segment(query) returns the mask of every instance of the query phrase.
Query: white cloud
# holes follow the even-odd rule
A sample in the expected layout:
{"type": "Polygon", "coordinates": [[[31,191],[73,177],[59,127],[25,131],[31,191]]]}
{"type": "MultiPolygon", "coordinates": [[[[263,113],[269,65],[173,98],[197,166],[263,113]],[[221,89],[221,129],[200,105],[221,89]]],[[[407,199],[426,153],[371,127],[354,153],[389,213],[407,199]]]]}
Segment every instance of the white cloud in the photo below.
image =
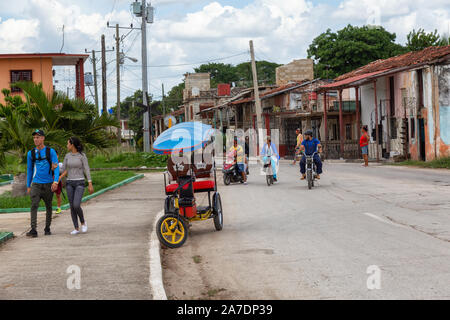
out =
{"type": "Polygon", "coordinates": [[[33,50],[32,45],[31,47],[30,42],[37,39],[39,34],[38,30],[39,26],[39,21],[36,19],[24,20],[26,19],[15,20],[17,19],[8,19],[4,21],[0,21],[0,52],[7,53],[15,52],[16,53],[22,53],[31,50],[31,52],[35,52],[38,50],[33,50]]]}
{"type": "MultiPolygon", "coordinates": [[[[374,10],[380,12],[380,22],[388,31],[397,33],[398,43],[406,42],[406,34],[413,29],[424,28],[427,32],[436,29],[441,33],[447,32],[450,21],[450,6],[447,0],[403,0],[395,1],[381,0],[377,2],[366,0],[343,0],[338,7],[304,0],[253,0],[238,8],[223,0],[210,1],[192,0],[153,0],[152,4],[156,10],[154,24],[148,26],[148,59],[150,65],[172,65],[203,61],[249,51],[249,40],[254,40],[257,59],[264,59],[286,64],[294,59],[306,57],[306,50],[313,39],[328,28],[337,31],[348,24],[365,25],[374,10]],[[158,8],[165,15],[159,17],[158,8]]],[[[66,26],[64,52],[83,53],[85,48],[100,50],[100,34],[106,34],[106,45],[110,48],[115,45],[113,37],[115,30],[106,28],[106,22],[110,21],[111,25],[118,23],[122,26],[139,25],[139,19],[130,14],[130,0],[78,0],[17,0],[17,6],[5,6],[5,1],[0,1],[0,49],[1,53],[24,52],[59,52],[62,41],[62,25],[66,26]]],[[[141,44],[139,31],[133,31],[124,41],[122,46],[128,55],[140,59],[136,65],[127,60],[122,77],[124,86],[123,96],[140,87],[141,44]]],[[[181,81],[183,73],[193,70],[194,66],[181,67],[149,68],[150,90],[156,95],[161,95],[158,90],[163,80],[167,89],[181,81]]],[[[115,96],[114,63],[110,63],[107,68],[111,81],[108,85],[110,106],[115,96]]],[[[222,61],[226,63],[238,63],[250,60],[248,54],[222,61]]],[[[114,60],[114,53],[107,53],[107,62],[114,60]]],[[[86,71],[92,71],[88,61],[85,65],[86,71]]],[[[121,30],[122,35],[129,31],[121,30]]]]}

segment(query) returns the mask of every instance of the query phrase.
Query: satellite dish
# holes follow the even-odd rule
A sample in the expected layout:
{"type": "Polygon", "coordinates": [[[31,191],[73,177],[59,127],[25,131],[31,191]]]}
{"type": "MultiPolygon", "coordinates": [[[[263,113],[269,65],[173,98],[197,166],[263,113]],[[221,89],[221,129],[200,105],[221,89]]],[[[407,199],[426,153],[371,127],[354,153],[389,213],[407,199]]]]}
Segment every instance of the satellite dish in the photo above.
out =
{"type": "Polygon", "coordinates": [[[169,115],[164,118],[164,123],[167,128],[169,128],[177,123],[176,119],[173,115],[169,115]]]}

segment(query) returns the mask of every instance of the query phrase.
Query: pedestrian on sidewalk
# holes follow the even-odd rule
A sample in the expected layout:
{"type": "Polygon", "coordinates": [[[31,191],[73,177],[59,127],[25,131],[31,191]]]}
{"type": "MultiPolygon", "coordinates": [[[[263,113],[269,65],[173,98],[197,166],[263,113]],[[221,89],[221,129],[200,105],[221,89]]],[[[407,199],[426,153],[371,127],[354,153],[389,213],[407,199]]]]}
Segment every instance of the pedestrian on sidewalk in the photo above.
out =
{"type": "Polygon", "coordinates": [[[74,229],[71,233],[73,235],[80,233],[78,220],[79,218],[81,225],[81,232],[85,233],[88,229],[81,206],[81,203],[85,188],[85,175],[88,181],[88,190],[91,195],[94,191],[91,178],[90,170],[87,158],[83,151],[83,147],[79,138],[75,137],[71,137],[68,141],[67,146],[68,152],[65,157],[62,168],[63,172],[61,178],[67,175],[66,189],[68,198],[70,205],[71,213],[74,229]]]}
{"type": "Polygon", "coordinates": [[[292,164],[293,165],[295,165],[297,160],[298,154],[299,156],[300,147],[303,141],[303,136],[300,128],[297,128],[296,131],[296,143],[297,141],[294,151],[294,160],[292,164]]]}
{"type": "Polygon", "coordinates": [[[369,136],[368,132],[368,128],[367,126],[363,126],[361,130],[362,135],[360,139],[360,145],[364,161],[364,167],[368,167],[368,146],[370,137],[369,136]]]}
{"type": "Polygon", "coordinates": [[[53,192],[57,189],[59,178],[58,158],[54,149],[45,146],[45,133],[41,130],[37,129],[32,134],[35,148],[27,153],[27,193],[30,194],[31,201],[30,218],[31,230],[26,235],[30,237],[38,237],[37,229],[37,213],[39,205],[41,199],[43,199],[46,207],[46,222],[44,231],[46,235],[51,235],[50,229],[52,218],[52,208],[53,192]],[[52,165],[56,165],[56,169],[52,170],[52,165]]]}
{"type": "MultiPolygon", "coordinates": [[[[58,185],[56,190],[55,193],[57,200],[57,209],[55,213],[55,214],[59,214],[62,212],[61,208],[62,198],[61,200],[62,188],[63,188],[62,183],[62,179],[59,179],[58,185]]],[[[59,172],[62,173],[62,162],[59,162],[58,165],[55,165],[57,164],[52,165],[52,169],[55,170],[57,166],[58,166],[59,168],[59,172]]],[[[56,151],[57,154],[59,158],[59,155],[57,151],[56,151]]]]}

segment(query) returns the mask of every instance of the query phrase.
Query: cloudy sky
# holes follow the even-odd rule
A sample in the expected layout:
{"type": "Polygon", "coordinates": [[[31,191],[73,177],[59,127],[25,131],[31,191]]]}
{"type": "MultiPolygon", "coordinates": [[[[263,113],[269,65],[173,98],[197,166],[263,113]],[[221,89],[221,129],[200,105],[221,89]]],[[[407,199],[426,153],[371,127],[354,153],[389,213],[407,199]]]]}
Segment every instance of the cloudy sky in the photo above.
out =
{"type": "MultiPolygon", "coordinates": [[[[256,59],[284,63],[306,56],[306,50],[313,39],[328,28],[336,31],[349,24],[360,26],[367,24],[382,24],[388,31],[397,33],[397,42],[404,44],[408,33],[413,29],[424,28],[427,32],[437,29],[439,33],[447,33],[450,26],[450,0],[320,0],[316,1],[294,0],[219,0],[215,1],[195,0],[154,0],[155,14],[154,24],[148,25],[148,38],[149,90],[156,100],[161,97],[161,84],[164,83],[166,91],[183,80],[183,73],[190,72],[202,62],[210,61],[236,64],[242,62],[249,61],[249,40],[254,39],[256,59]]],[[[65,39],[62,53],[84,53],[84,50],[100,49],[100,39],[103,33],[106,37],[106,46],[111,49],[115,44],[113,36],[116,30],[107,28],[106,23],[139,26],[139,19],[132,15],[130,7],[131,0],[15,0],[0,0],[0,53],[61,52],[63,24],[65,39]]],[[[122,99],[141,88],[141,52],[140,31],[133,31],[123,41],[121,48],[127,55],[138,59],[137,63],[127,60],[122,68],[121,95],[122,99]]],[[[116,97],[115,53],[111,52],[107,54],[108,70],[108,106],[114,105],[116,97]]],[[[73,93],[74,81],[74,69],[57,67],[55,79],[59,81],[56,88],[73,93]]],[[[92,65],[88,60],[85,65],[85,72],[92,71],[92,65]]],[[[93,99],[87,89],[88,99],[93,99]]],[[[126,34],[128,30],[121,30],[121,34],[126,34]]]]}

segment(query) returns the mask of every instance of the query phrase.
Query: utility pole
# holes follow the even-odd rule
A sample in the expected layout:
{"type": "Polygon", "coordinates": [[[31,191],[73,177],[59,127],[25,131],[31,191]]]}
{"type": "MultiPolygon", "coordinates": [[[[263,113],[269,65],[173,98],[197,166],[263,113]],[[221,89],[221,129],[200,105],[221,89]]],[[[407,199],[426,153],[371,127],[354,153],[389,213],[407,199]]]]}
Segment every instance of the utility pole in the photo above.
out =
{"type": "MultiPolygon", "coordinates": [[[[146,16],[146,0],[142,0],[141,3],[142,20],[141,27],[141,42],[142,46],[141,50],[142,60],[142,80],[143,102],[144,105],[148,105],[147,94],[148,90],[147,67],[147,45],[146,28],[147,21],[146,16]]],[[[151,117],[151,110],[149,107],[148,110],[144,115],[144,120],[143,124],[144,130],[144,152],[150,152],[151,142],[151,136],[152,125],[150,121],[149,117],[151,117]]]]}
{"type": "Polygon", "coordinates": [[[94,85],[94,90],[95,98],[94,96],[95,102],[96,111],[98,114],[98,95],[97,78],[96,61],[95,52],[97,51],[93,50],[92,51],[92,59],[93,67],[94,85]]]}
{"type": "MultiPolygon", "coordinates": [[[[102,52],[100,51],[93,50],[91,51],[92,55],[91,61],[93,66],[94,88],[94,96],[95,102],[96,112],[98,115],[98,105],[99,107],[98,100],[98,86],[97,79],[96,58],[95,53],[98,52],[102,52]]],[[[88,53],[87,49],[85,49],[85,52],[88,53]]]]}
{"type": "Polygon", "coordinates": [[[143,103],[144,106],[148,106],[143,118],[144,144],[144,151],[149,153],[151,149],[152,127],[152,123],[151,109],[149,105],[148,96],[147,59],[147,36],[146,34],[147,30],[146,23],[153,23],[153,8],[149,5],[147,8],[146,0],[141,0],[141,4],[136,0],[132,5],[133,12],[137,17],[141,17],[141,39],[142,81],[143,103]]]}
{"type": "Polygon", "coordinates": [[[117,105],[116,110],[117,118],[119,122],[119,125],[117,133],[118,138],[119,146],[121,145],[121,128],[120,111],[121,113],[120,104],[120,45],[119,28],[119,24],[116,24],[116,38],[115,36],[116,44],[116,70],[117,92],[117,105]]]}
{"type": "Polygon", "coordinates": [[[262,133],[263,126],[262,125],[262,114],[261,101],[259,95],[259,89],[258,82],[256,65],[254,51],[253,41],[251,39],[250,42],[250,49],[251,59],[252,69],[253,79],[254,91],[255,101],[256,111],[257,121],[256,128],[260,138],[259,137],[260,142],[261,142],[263,138],[262,133]]]}
{"type": "Polygon", "coordinates": [[[165,109],[164,94],[164,85],[162,82],[162,98],[163,114],[163,118],[162,131],[166,130],[165,129],[165,119],[166,113],[165,109]]]}
{"type": "Polygon", "coordinates": [[[106,69],[106,55],[105,40],[105,36],[106,35],[102,34],[101,39],[102,63],[102,107],[103,113],[107,114],[107,98],[106,69]]]}

